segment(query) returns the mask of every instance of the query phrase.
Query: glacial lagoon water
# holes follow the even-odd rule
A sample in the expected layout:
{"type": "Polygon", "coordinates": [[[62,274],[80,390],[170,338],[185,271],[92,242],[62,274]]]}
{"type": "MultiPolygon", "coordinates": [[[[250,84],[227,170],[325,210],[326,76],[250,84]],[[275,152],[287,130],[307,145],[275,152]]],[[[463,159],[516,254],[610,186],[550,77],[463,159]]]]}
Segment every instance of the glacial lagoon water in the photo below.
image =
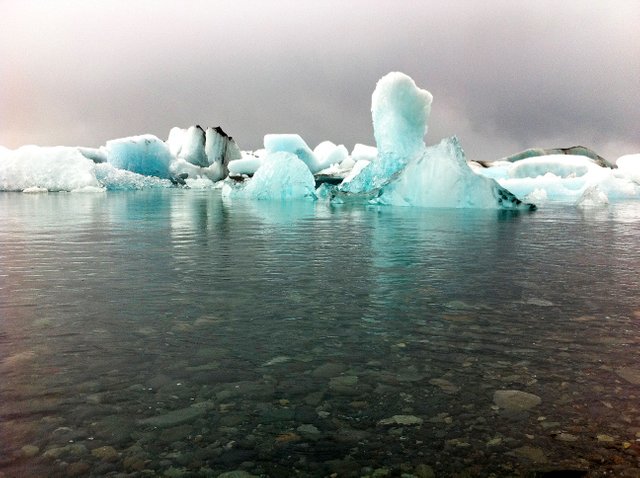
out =
{"type": "Polygon", "coordinates": [[[620,203],[593,210],[551,206],[532,213],[354,206],[311,203],[224,202],[217,191],[159,190],[100,194],[0,194],[0,477],[128,476],[213,477],[232,470],[241,476],[639,476],[640,436],[640,208],[638,203],[620,203]]]}

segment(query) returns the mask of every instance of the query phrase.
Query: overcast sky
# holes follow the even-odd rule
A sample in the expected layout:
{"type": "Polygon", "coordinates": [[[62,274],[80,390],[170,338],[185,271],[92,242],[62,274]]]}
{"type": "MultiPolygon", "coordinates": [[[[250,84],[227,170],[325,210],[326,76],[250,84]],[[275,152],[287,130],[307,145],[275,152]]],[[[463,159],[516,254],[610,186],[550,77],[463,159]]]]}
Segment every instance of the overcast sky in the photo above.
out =
{"type": "Polygon", "coordinates": [[[245,149],[259,149],[265,133],[298,133],[313,147],[325,138],[352,148],[355,143],[374,144],[370,113],[371,94],[378,79],[389,71],[403,71],[435,96],[426,141],[429,145],[456,133],[470,159],[491,160],[530,147],[560,147],[582,144],[610,159],[640,150],[640,0],[483,0],[384,0],[256,0],[200,1],[126,0],[120,1],[0,0],[0,144],[12,148],[25,144],[101,146],[109,139],[150,132],[165,140],[171,126],[222,126],[245,149]]]}

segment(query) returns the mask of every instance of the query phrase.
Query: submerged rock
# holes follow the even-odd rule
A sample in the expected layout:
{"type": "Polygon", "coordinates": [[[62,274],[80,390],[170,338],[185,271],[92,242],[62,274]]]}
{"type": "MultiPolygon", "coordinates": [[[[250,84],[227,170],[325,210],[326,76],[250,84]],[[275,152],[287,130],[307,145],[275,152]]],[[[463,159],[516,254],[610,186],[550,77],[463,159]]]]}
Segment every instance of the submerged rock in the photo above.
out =
{"type": "Polygon", "coordinates": [[[516,390],[497,390],[494,394],[493,399],[494,403],[499,407],[512,412],[526,411],[540,404],[542,400],[539,396],[529,393],[516,390]]]}
{"type": "Polygon", "coordinates": [[[148,425],[160,428],[166,428],[171,427],[192,421],[206,414],[209,408],[208,404],[200,403],[192,406],[181,409],[171,411],[165,414],[138,420],[138,424],[143,425],[148,425]]]}
{"type": "Polygon", "coordinates": [[[533,463],[542,464],[548,463],[548,459],[544,451],[540,448],[528,446],[522,446],[522,447],[515,449],[513,453],[515,456],[527,459],[533,462],[533,463]]]}
{"type": "Polygon", "coordinates": [[[378,421],[378,425],[382,426],[397,425],[405,425],[409,426],[414,425],[423,425],[423,419],[419,417],[411,415],[393,415],[395,416],[378,421]]]}
{"type": "Polygon", "coordinates": [[[628,366],[627,367],[623,367],[616,369],[616,374],[628,382],[636,385],[640,385],[640,368],[628,366]]]}

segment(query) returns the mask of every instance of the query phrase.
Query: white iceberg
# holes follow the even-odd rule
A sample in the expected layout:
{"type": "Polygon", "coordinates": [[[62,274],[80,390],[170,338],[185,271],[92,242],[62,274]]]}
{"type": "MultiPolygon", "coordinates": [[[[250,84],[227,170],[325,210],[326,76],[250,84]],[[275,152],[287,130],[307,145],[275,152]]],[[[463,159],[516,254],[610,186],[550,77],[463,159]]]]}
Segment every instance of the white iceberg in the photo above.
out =
{"type": "Polygon", "coordinates": [[[243,151],[241,154],[241,159],[233,160],[229,162],[228,166],[229,174],[234,176],[253,175],[263,163],[266,153],[264,149],[260,149],[252,152],[248,151],[243,151]]]}
{"type": "Polygon", "coordinates": [[[96,164],[94,170],[95,176],[100,186],[108,190],[115,191],[139,190],[151,188],[168,188],[173,186],[172,181],[154,176],[148,176],[125,170],[116,168],[112,164],[106,163],[104,164],[96,164]]]}
{"type": "Polygon", "coordinates": [[[73,191],[88,187],[100,188],[101,186],[96,177],[94,162],[82,155],[76,147],[41,147],[29,145],[13,150],[6,150],[1,153],[0,160],[0,191],[25,191],[29,192],[58,191],[73,191]]]}
{"type": "MultiPolygon", "coordinates": [[[[557,154],[551,155],[525,158],[512,163],[503,161],[492,163],[491,167],[479,170],[479,173],[493,179],[513,193],[528,200],[535,200],[536,197],[543,198],[542,202],[572,204],[578,204],[586,191],[595,188],[609,200],[613,198],[618,199],[640,198],[640,184],[633,182],[633,169],[624,169],[625,160],[622,168],[614,169],[601,166],[592,159],[584,156],[557,154]]],[[[585,204],[594,199],[593,197],[589,200],[585,199],[585,204]]]]}
{"type": "Polygon", "coordinates": [[[619,172],[627,177],[631,180],[639,184],[640,184],[640,153],[638,154],[631,154],[623,156],[617,159],[616,164],[619,172]]]}
{"type": "Polygon", "coordinates": [[[337,145],[330,141],[323,141],[314,148],[313,152],[317,159],[320,170],[323,170],[332,166],[341,164],[349,155],[347,148],[343,145],[337,145]]]}
{"type": "Polygon", "coordinates": [[[198,124],[185,129],[175,127],[171,129],[166,143],[170,152],[175,159],[171,165],[170,170],[174,177],[187,176],[192,180],[197,179],[215,182],[225,178],[229,174],[228,162],[242,158],[241,152],[233,138],[227,135],[221,127],[203,129],[198,124]]]}

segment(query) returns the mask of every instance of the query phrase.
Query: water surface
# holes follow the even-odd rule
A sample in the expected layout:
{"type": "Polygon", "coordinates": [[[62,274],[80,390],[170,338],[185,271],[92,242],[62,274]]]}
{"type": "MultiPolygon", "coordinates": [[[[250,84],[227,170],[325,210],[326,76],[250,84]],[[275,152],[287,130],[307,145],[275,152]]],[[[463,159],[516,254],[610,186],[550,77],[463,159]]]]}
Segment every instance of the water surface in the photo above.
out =
{"type": "Polygon", "coordinates": [[[637,476],[640,448],[640,273],[640,209],[637,203],[622,203],[595,210],[554,207],[531,213],[443,210],[300,203],[224,202],[217,191],[168,190],[98,194],[0,194],[0,476],[215,476],[234,469],[261,476],[398,476],[404,474],[447,476],[542,476],[553,471],[591,476],[637,476]],[[505,404],[499,396],[512,393],[516,402],[505,404]]]}

